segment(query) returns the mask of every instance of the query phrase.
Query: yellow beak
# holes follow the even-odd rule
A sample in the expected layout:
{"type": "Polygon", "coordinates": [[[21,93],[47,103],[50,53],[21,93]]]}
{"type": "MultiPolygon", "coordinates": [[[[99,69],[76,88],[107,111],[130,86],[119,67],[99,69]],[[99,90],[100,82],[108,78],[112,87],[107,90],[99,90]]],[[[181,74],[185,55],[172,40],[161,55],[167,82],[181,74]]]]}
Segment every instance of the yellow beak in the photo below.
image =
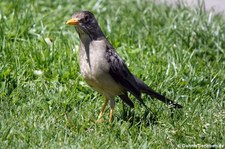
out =
{"type": "Polygon", "coordinates": [[[74,18],[71,19],[66,22],[66,24],[71,25],[76,25],[80,22],[76,19],[74,18]]]}

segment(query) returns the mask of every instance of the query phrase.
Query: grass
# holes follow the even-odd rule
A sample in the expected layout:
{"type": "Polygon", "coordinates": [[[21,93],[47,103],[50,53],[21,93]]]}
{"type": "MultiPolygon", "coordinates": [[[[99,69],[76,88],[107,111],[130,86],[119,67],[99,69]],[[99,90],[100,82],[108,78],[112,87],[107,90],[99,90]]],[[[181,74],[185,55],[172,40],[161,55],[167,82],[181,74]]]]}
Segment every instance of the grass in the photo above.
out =
{"type": "Polygon", "coordinates": [[[108,2],[98,1],[58,1],[42,0],[36,1],[17,0],[13,1],[0,1],[0,8],[0,118],[0,148],[129,148],[173,148],[188,147],[188,145],[220,145],[224,147],[225,121],[225,23],[224,17],[206,12],[203,6],[193,9],[180,5],[172,7],[164,5],[157,5],[151,2],[129,0],[108,2]],[[149,115],[145,116],[145,109],[132,97],[135,104],[134,122],[127,121],[129,112],[124,112],[122,108],[129,109],[123,106],[121,101],[117,98],[115,117],[112,124],[107,124],[109,108],[104,115],[105,122],[101,124],[95,123],[104,101],[103,97],[86,85],[79,72],[77,57],[78,43],[78,37],[73,28],[64,24],[71,17],[73,13],[83,9],[92,11],[96,16],[105,34],[126,62],[131,71],[157,91],[178,102],[185,107],[180,110],[172,110],[162,103],[143,95],[145,103],[153,110],[156,118],[149,120],[149,115]]]}

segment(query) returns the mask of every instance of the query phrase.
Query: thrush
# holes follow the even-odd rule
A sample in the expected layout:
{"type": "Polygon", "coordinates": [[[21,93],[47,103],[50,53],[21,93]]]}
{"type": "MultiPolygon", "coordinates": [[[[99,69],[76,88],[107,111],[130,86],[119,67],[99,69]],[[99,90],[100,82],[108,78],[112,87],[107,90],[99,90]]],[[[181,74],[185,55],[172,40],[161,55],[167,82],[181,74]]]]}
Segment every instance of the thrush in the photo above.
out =
{"type": "Polygon", "coordinates": [[[80,41],[79,58],[80,71],[84,79],[92,88],[100,93],[106,97],[105,102],[98,117],[99,121],[102,117],[108,102],[110,102],[110,113],[109,122],[112,122],[112,119],[115,106],[115,97],[119,95],[120,99],[132,108],[134,108],[134,105],[128,95],[128,91],[139,100],[141,104],[147,107],[141,97],[141,93],[145,93],[149,95],[153,98],[155,98],[175,108],[182,108],[182,105],[176,103],[162,95],[158,93],[152,89],[141,80],[131,73],[127,66],[122,59],[115,50],[111,44],[107,39],[101,29],[95,17],[91,12],[87,11],[81,11],[74,14],[71,19],[66,22],[66,24],[75,26],[75,29],[79,36],[80,41]]]}

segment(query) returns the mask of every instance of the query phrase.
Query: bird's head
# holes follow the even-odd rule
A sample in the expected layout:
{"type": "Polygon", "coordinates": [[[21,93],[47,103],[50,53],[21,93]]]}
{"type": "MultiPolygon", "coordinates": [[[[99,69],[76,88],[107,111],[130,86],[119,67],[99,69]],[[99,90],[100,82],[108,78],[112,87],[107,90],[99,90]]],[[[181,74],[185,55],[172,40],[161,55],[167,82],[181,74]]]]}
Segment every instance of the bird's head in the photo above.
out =
{"type": "Polygon", "coordinates": [[[72,19],[68,20],[66,23],[66,24],[75,26],[76,31],[78,32],[79,36],[87,35],[94,39],[99,37],[103,35],[103,34],[99,26],[97,21],[92,13],[88,11],[82,11],[75,13],[72,17],[72,19]]]}

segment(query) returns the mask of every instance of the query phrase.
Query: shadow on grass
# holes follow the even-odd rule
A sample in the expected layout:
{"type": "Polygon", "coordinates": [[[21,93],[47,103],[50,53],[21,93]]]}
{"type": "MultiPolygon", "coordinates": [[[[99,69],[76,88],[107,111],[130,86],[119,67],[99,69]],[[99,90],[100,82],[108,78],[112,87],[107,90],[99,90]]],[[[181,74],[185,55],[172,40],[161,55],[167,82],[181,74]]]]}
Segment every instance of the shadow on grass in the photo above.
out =
{"type": "Polygon", "coordinates": [[[122,118],[123,120],[129,122],[130,124],[130,126],[131,128],[134,124],[136,126],[143,125],[147,127],[152,125],[156,125],[158,120],[158,118],[157,113],[152,111],[151,109],[147,108],[146,108],[144,113],[141,115],[139,115],[135,114],[135,110],[131,108],[124,105],[123,104],[123,109],[122,118]]]}
{"type": "MultiPolygon", "coordinates": [[[[152,110],[150,108],[146,108],[144,112],[140,114],[141,113],[135,113],[135,109],[130,108],[125,105],[123,105],[123,113],[121,115],[121,119],[124,119],[122,120],[130,123],[130,127],[134,126],[145,125],[143,126],[148,127],[159,124],[158,123],[158,120],[160,116],[159,115],[160,110],[158,108],[158,111],[152,110]]],[[[175,121],[176,121],[182,117],[183,113],[182,111],[178,111],[178,109],[170,108],[170,111],[168,117],[169,117],[175,121]]]]}

